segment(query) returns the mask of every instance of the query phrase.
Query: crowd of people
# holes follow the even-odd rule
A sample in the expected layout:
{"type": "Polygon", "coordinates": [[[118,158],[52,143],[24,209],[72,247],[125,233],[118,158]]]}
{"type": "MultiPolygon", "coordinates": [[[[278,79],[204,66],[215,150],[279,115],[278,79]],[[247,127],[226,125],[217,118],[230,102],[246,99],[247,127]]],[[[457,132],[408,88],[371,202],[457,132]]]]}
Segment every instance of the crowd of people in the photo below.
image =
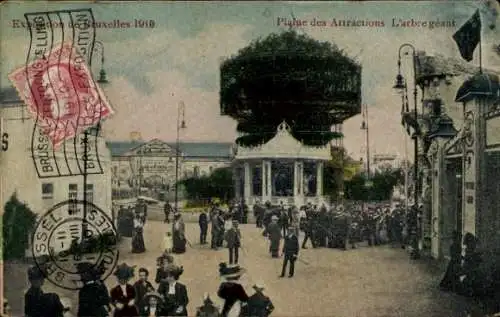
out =
{"type": "MultiPolygon", "coordinates": [[[[184,271],[183,267],[176,264],[172,254],[164,253],[157,260],[157,269],[155,278],[156,288],[149,280],[149,271],[145,268],[139,268],[137,280],[132,281],[135,277],[135,267],[123,263],[117,267],[114,273],[116,280],[116,286],[108,290],[101,278],[105,271],[100,267],[88,262],[78,263],[76,270],[80,273],[82,284],[78,294],[77,317],[103,317],[107,316],[120,317],[184,316],[188,316],[188,306],[190,302],[186,285],[179,281],[184,271]]],[[[216,306],[208,294],[204,297],[202,306],[197,307],[196,317],[268,317],[274,309],[272,302],[264,293],[264,287],[260,282],[253,286],[255,293],[251,295],[247,294],[244,288],[237,280],[247,271],[238,265],[229,265],[224,262],[219,265],[218,271],[221,281],[217,294],[225,302],[221,309],[216,306]]],[[[64,317],[68,315],[71,308],[55,293],[46,293],[42,290],[47,272],[43,265],[31,267],[28,271],[28,276],[30,287],[25,295],[25,317],[64,317]]]]}
{"type": "MultiPolygon", "coordinates": [[[[257,228],[262,229],[262,234],[269,242],[269,254],[271,258],[282,258],[283,263],[280,277],[293,277],[300,249],[306,249],[309,241],[313,248],[329,247],[346,250],[357,247],[358,243],[366,241],[369,246],[391,243],[404,248],[409,242],[408,233],[411,222],[403,207],[397,204],[392,207],[386,204],[358,204],[354,203],[328,207],[308,204],[299,208],[257,202],[253,207],[253,214],[257,228]],[[300,231],[304,231],[303,240],[299,241],[300,231]]],[[[137,280],[132,284],[131,280],[135,277],[135,268],[124,263],[115,270],[117,286],[108,291],[101,278],[103,272],[89,263],[80,263],[78,267],[83,285],[79,292],[77,316],[187,316],[189,301],[187,287],[179,281],[185,269],[174,262],[174,254],[186,252],[185,226],[181,214],[170,209],[166,215],[165,222],[171,223],[171,229],[167,231],[163,244],[164,254],[157,259],[157,269],[154,281],[156,288],[149,280],[149,271],[139,267],[137,280]],[[169,217],[173,212],[173,222],[169,217]]],[[[206,244],[210,225],[210,247],[215,250],[224,247],[228,248],[228,262],[219,264],[219,274],[222,279],[217,295],[225,302],[220,310],[207,294],[203,301],[203,305],[197,308],[197,317],[231,317],[242,316],[268,317],[275,308],[268,296],[264,295],[262,285],[254,285],[255,293],[249,297],[238,280],[245,273],[245,269],[239,266],[239,250],[242,246],[242,238],[239,224],[248,222],[248,206],[236,201],[226,209],[215,203],[199,215],[200,245],[206,244]]],[[[445,275],[440,285],[442,289],[469,295],[484,287],[478,273],[480,258],[476,249],[477,240],[469,235],[463,239],[466,246],[465,258],[462,254],[462,238],[457,233],[450,248],[451,258],[445,275]]],[[[29,270],[28,275],[31,286],[25,296],[25,313],[27,317],[65,316],[69,310],[55,293],[46,294],[41,290],[44,278],[43,268],[34,267],[29,270]]],[[[133,226],[129,229],[121,229],[132,237],[132,253],[145,253],[143,230],[147,217],[147,206],[144,201],[139,201],[133,210],[133,226]]]]}

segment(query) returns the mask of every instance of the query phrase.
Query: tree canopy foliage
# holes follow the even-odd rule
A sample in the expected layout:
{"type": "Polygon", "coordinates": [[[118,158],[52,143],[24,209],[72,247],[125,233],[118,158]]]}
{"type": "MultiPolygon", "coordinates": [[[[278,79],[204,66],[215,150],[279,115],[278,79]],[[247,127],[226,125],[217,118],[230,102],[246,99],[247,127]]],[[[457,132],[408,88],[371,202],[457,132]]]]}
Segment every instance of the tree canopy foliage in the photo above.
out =
{"type": "Polygon", "coordinates": [[[16,193],[14,193],[4,207],[4,212],[2,216],[3,234],[3,255],[4,259],[19,259],[24,258],[25,252],[29,245],[30,234],[34,229],[36,222],[36,216],[27,205],[18,200],[16,193]]]}
{"type": "Polygon", "coordinates": [[[199,202],[207,202],[213,198],[217,198],[223,201],[228,201],[234,197],[232,170],[229,168],[220,168],[213,171],[209,176],[193,177],[182,180],[180,182],[184,187],[186,191],[187,197],[190,201],[199,202]]]}
{"type": "Polygon", "coordinates": [[[237,130],[245,135],[237,139],[237,143],[244,146],[253,146],[267,142],[275,135],[277,126],[284,120],[290,125],[292,134],[296,139],[307,145],[318,146],[324,145],[342,134],[330,131],[331,126],[359,113],[361,100],[361,66],[349,57],[334,44],[327,42],[320,42],[305,35],[300,35],[293,30],[276,34],[272,34],[263,39],[259,39],[239,51],[237,55],[225,60],[221,65],[220,101],[222,114],[230,116],[238,121],[237,130]]]}
{"type": "Polygon", "coordinates": [[[371,187],[365,187],[366,179],[366,173],[360,173],[354,176],[350,181],[346,181],[344,185],[345,193],[345,198],[350,200],[379,201],[388,200],[391,198],[394,187],[402,182],[403,176],[402,170],[398,168],[399,169],[387,169],[375,172],[374,174],[370,175],[371,187]]]}

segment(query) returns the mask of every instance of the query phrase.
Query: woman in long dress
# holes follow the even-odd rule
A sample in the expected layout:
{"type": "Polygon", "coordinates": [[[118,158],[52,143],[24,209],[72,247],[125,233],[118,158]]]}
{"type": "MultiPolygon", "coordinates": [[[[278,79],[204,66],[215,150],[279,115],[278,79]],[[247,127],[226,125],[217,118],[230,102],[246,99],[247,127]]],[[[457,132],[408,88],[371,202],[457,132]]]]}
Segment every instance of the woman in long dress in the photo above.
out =
{"type": "Polygon", "coordinates": [[[440,284],[440,289],[447,291],[456,291],[459,289],[460,283],[461,265],[462,261],[461,246],[462,239],[460,234],[456,230],[453,233],[453,241],[450,247],[450,256],[451,258],[448,264],[446,272],[440,284]]]}
{"type": "Polygon", "coordinates": [[[185,226],[181,216],[178,212],[174,216],[173,231],[172,229],[173,235],[173,245],[172,252],[177,254],[184,253],[186,250],[185,228],[185,226]]]}
{"type": "Polygon", "coordinates": [[[132,253],[143,253],[146,251],[145,246],[144,240],[143,233],[144,224],[142,215],[139,213],[135,215],[134,222],[134,234],[132,240],[132,253]]]}

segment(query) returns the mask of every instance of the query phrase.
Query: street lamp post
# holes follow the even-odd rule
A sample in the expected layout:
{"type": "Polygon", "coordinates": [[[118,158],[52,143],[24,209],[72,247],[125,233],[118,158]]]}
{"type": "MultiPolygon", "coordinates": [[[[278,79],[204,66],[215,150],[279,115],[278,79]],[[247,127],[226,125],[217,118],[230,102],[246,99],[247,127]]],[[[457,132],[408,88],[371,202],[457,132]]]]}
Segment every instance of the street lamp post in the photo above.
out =
{"type": "Polygon", "coordinates": [[[185,117],[185,105],[183,101],[182,101],[178,103],[176,127],[177,129],[176,145],[176,149],[175,172],[175,211],[178,211],[178,190],[179,170],[179,159],[180,151],[179,146],[180,134],[180,130],[186,128],[185,117]]]}
{"type": "MultiPolygon", "coordinates": [[[[417,93],[416,70],[416,51],[413,45],[406,43],[400,46],[398,52],[398,72],[394,88],[400,91],[406,90],[406,84],[404,78],[401,73],[401,64],[402,52],[404,48],[409,48],[411,52],[406,52],[405,55],[411,54],[413,66],[413,102],[414,110],[413,108],[414,120],[414,129],[415,131],[413,135],[414,145],[414,209],[412,213],[412,217],[418,217],[418,141],[419,130],[417,114],[417,93]]],[[[413,236],[411,240],[412,244],[412,258],[420,258],[418,242],[418,220],[412,219],[412,223],[416,224],[417,228],[410,228],[413,236]]]]}
{"type": "MultiPolygon", "coordinates": [[[[361,129],[365,131],[366,154],[366,175],[365,188],[368,189],[371,187],[371,179],[370,158],[370,153],[369,132],[369,126],[368,111],[368,107],[367,105],[363,105],[363,119],[361,127],[361,129]]],[[[370,198],[369,191],[367,197],[370,198]]]]}
{"type": "MultiPolygon", "coordinates": [[[[82,243],[88,228],[87,217],[87,201],[88,197],[87,193],[88,181],[88,160],[89,142],[88,138],[89,134],[88,129],[86,129],[83,134],[82,142],[84,147],[83,150],[83,166],[84,164],[83,173],[83,202],[84,200],[83,209],[82,234],[82,243]]],[[[100,49],[101,59],[101,68],[99,73],[99,77],[96,83],[102,84],[106,84],[110,82],[106,79],[106,74],[104,70],[104,44],[100,41],[95,41],[94,50],[100,49]]],[[[100,123],[97,123],[97,134],[100,129],[100,123]]]]}

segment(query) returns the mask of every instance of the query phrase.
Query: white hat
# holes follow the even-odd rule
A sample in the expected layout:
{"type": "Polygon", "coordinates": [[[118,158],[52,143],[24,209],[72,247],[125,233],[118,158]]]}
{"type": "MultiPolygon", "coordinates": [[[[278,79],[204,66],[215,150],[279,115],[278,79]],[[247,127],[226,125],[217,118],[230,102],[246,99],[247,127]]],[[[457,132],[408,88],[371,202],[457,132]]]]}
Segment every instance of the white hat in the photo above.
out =
{"type": "Polygon", "coordinates": [[[278,220],[279,218],[275,215],[274,215],[270,218],[273,220],[278,220]]]}
{"type": "Polygon", "coordinates": [[[253,288],[256,290],[264,290],[265,288],[264,283],[261,281],[259,281],[255,283],[252,287],[253,288]]]}

